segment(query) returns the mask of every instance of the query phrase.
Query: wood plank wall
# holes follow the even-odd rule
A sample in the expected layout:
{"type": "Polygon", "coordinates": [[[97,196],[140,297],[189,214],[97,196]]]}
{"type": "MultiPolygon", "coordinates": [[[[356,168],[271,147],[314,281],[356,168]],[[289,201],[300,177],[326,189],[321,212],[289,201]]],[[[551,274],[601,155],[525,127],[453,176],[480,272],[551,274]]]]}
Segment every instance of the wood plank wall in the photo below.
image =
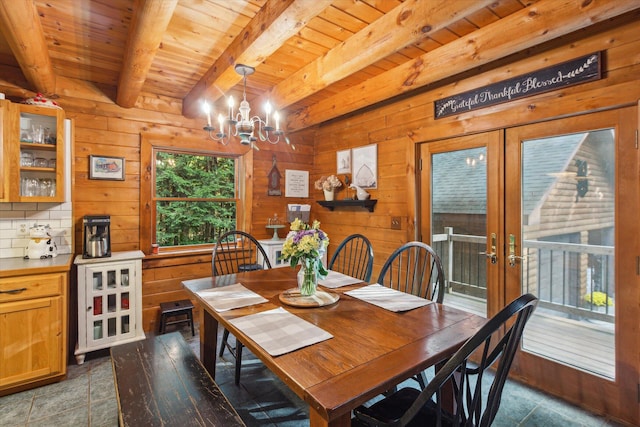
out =
{"type": "MultiPolygon", "coordinates": [[[[329,254],[349,233],[360,232],[369,237],[374,247],[374,269],[372,280],[376,278],[384,262],[394,249],[407,241],[415,239],[420,228],[416,221],[419,216],[416,206],[415,159],[419,144],[426,141],[532,123],[567,115],[578,114],[625,105],[635,104],[640,97],[640,56],[640,33],[637,29],[640,18],[634,13],[598,26],[596,32],[580,33],[528,51],[475,76],[462,76],[443,86],[428,88],[422,94],[402,99],[341,120],[336,120],[319,128],[316,135],[314,172],[311,181],[336,171],[336,151],[377,143],[378,157],[378,188],[370,190],[371,198],[378,200],[373,214],[359,208],[338,208],[334,211],[318,210],[316,216],[331,239],[329,254]],[[603,51],[603,76],[601,80],[555,91],[437,120],[433,116],[435,100],[556,64],[597,51],[603,51]],[[391,229],[391,219],[394,215],[401,218],[402,230],[391,229]]],[[[347,192],[343,189],[335,195],[338,200],[347,196],[347,192]]],[[[315,198],[321,198],[320,192],[315,190],[315,198]]]]}

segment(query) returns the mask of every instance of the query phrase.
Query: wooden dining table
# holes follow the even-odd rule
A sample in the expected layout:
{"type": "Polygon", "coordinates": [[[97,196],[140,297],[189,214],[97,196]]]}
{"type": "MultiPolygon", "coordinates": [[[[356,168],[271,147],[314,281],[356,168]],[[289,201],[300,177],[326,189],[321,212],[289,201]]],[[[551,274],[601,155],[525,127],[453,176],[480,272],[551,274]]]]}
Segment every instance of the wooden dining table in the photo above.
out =
{"type": "Polygon", "coordinates": [[[344,292],[367,285],[363,283],[329,290],[339,295],[339,300],[331,305],[301,308],[283,304],[278,296],[286,290],[297,287],[296,270],[287,267],[182,281],[184,287],[200,305],[200,351],[202,363],[215,380],[218,326],[222,325],[249,349],[294,392],[309,405],[310,426],[350,426],[353,409],[416,374],[447,359],[486,322],[484,318],[458,309],[435,303],[404,312],[393,312],[349,296],[344,292]],[[330,339],[278,356],[272,356],[231,323],[232,319],[280,307],[333,335],[330,339]],[[268,300],[268,302],[221,312],[217,311],[197,292],[238,283],[268,300]]]}

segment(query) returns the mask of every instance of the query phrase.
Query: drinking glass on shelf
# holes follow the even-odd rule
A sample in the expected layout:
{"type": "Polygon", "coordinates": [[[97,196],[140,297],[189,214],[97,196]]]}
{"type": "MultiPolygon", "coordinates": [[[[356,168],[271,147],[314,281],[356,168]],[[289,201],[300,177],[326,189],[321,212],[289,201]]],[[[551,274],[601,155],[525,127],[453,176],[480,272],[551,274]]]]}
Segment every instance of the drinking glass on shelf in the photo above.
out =
{"type": "Polygon", "coordinates": [[[20,156],[21,166],[24,166],[29,167],[33,165],[33,154],[29,152],[21,152],[21,158],[20,156]]]}
{"type": "Polygon", "coordinates": [[[48,166],[48,162],[47,159],[40,157],[38,157],[33,160],[33,166],[38,167],[46,167],[48,166]]]}
{"type": "Polygon", "coordinates": [[[36,197],[39,193],[39,183],[37,179],[33,178],[23,178],[21,184],[22,184],[21,189],[21,195],[28,197],[36,197]]]}
{"type": "Polygon", "coordinates": [[[49,159],[47,163],[47,167],[52,168],[56,168],[56,158],[51,158],[53,159],[49,159]]]}
{"type": "Polygon", "coordinates": [[[45,142],[44,137],[44,128],[40,125],[33,125],[32,128],[32,133],[33,143],[43,144],[45,142]]]}
{"type": "Polygon", "coordinates": [[[27,129],[21,129],[20,140],[22,142],[33,142],[32,136],[30,131],[27,129]]]}
{"type": "Polygon", "coordinates": [[[39,195],[43,197],[51,197],[52,188],[52,179],[48,178],[43,178],[39,179],[39,195]]]}

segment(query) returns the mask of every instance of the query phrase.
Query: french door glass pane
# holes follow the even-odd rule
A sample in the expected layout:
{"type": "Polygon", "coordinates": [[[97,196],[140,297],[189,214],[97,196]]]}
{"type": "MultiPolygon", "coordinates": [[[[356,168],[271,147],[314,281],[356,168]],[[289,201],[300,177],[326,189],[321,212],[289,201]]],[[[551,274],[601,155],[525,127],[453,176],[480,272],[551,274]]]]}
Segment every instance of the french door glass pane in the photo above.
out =
{"type": "Polygon", "coordinates": [[[614,250],[615,188],[614,133],[613,128],[586,132],[522,141],[521,185],[522,239],[522,293],[531,292],[539,297],[540,303],[524,333],[523,348],[532,353],[609,378],[614,378],[615,371],[614,322],[615,309],[614,250]]]}
{"type": "Polygon", "coordinates": [[[486,216],[487,198],[486,147],[474,148],[433,154],[431,158],[432,182],[431,203],[432,218],[431,241],[434,248],[441,258],[445,271],[447,282],[447,292],[444,299],[444,304],[458,307],[486,317],[487,285],[486,276],[486,259],[483,254],[486,244],[486,216]]]}

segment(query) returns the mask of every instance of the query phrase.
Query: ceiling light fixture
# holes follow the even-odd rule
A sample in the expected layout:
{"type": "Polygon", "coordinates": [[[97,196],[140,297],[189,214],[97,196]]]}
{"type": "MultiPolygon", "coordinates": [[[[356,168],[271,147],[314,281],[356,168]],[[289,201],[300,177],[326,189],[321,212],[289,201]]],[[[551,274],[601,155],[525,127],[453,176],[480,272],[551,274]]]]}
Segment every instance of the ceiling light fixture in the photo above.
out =
{"type": "Polygon", "coordinates": [[[279,112],[274,111],[271,119],[273,124],[270,123],[271,105],[267,102],[265,109],[266,114],[264,120],[258,116],[250,117],[250,106],[246,98],[246,86],[247,76],[255,73],[255,68],[247,65],[238,64],[234,66],[236,72],[243,77],[243,98],[237,112],[234,111],[234,101],[232,96],[227,97],[228,111],[228,117],[218,113],[218,133],[212,125],[211,118],[213,114],[209,105],[205,100],[203,106],[207,121],[207,125],[202,128],[209,133],[209,138],[228,146],[231,136],[239,136],[241,145],[248,145],[257,150],[259,149],[255,143],[259,139],[276,145],[282,137],[286,143],[290,144],[289,139],[284,135],[284,131],[280,129],[279,112]],[[253,135],[257,124],[258,139],[253,135]]]}

